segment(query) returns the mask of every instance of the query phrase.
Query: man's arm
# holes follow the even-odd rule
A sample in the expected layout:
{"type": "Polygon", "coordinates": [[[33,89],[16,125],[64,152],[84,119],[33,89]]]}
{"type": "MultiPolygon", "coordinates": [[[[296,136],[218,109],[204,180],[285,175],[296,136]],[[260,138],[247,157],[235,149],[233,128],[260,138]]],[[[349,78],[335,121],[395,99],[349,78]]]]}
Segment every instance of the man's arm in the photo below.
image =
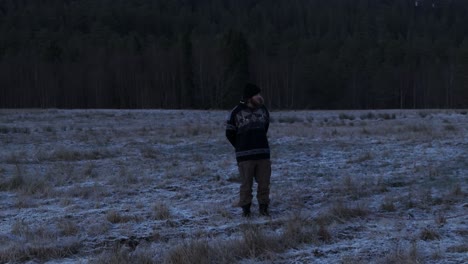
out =
{"type": "Polygon", "coordinates": [[[226,131],[225,133],[227,138],[234,148],[236,147],[236,140],[237,128],[235,124],[235,118],[233,112],[231,112],[226,123],[226,131]]]}

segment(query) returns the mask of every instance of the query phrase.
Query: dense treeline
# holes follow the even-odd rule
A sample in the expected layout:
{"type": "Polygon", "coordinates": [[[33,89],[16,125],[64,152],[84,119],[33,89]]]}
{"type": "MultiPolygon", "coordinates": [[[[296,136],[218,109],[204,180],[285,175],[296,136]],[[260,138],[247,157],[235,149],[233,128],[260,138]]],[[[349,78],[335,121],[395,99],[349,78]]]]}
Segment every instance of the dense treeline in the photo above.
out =
{"type": "Polygon", "coordinates": [[[229,108],[240,98],[242,85],[248,81],[255,82],[264,89],[264,95],[272,108],[451,108],[468,107],[468,1],[459,0],[222,0],[0,0],[0,107],[119,108],[229,108]]]}

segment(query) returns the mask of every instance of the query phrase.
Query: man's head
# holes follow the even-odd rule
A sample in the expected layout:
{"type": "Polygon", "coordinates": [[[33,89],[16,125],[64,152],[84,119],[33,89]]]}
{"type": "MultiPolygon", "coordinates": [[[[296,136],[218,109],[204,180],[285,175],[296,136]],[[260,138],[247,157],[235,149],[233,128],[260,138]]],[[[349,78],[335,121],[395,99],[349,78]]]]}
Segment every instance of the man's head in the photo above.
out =
{"type": "Polygon", "coordinates": [[[260,95],[261,89],[256,85],[248,82],[244,88],[243,96],[243,100],[249,105],[253,107],[259,107],[263,105],[264,101],[263,97],[260,95]]]}

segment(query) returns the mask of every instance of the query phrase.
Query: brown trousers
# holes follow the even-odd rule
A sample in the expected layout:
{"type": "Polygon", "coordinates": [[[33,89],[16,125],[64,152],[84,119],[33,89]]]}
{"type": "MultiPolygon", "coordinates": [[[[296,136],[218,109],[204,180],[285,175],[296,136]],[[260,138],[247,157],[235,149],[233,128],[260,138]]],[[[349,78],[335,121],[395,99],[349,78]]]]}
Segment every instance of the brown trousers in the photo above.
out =
{"type": "Polygon", "coordinates": [[[252,202],[253,195],[252,194],[253,180],[257,181],[257,200],[259,204],[269,204],[270,201],[269,196],[270,188],[271,166],[271,161],[268,159],[264,159],[260,160],[252,160],[239,162],[238,165],[241,181],[239,206],[243,206],[248,204],[252,202]]]}

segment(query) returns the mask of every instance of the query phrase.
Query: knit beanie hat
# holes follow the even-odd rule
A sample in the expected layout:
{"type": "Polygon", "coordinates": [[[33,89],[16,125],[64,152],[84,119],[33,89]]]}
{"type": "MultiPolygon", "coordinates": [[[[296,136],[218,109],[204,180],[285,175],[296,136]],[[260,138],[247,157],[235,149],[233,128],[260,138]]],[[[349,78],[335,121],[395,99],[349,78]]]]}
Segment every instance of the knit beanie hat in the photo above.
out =
{"type": "Polygon", "coordinates": [[[251,83],[247,83],[245,87],[244,86],[243,99],[246,100],[260,93],[261,91],[261,89],[257,86],[256,85],[251,83]]]}

